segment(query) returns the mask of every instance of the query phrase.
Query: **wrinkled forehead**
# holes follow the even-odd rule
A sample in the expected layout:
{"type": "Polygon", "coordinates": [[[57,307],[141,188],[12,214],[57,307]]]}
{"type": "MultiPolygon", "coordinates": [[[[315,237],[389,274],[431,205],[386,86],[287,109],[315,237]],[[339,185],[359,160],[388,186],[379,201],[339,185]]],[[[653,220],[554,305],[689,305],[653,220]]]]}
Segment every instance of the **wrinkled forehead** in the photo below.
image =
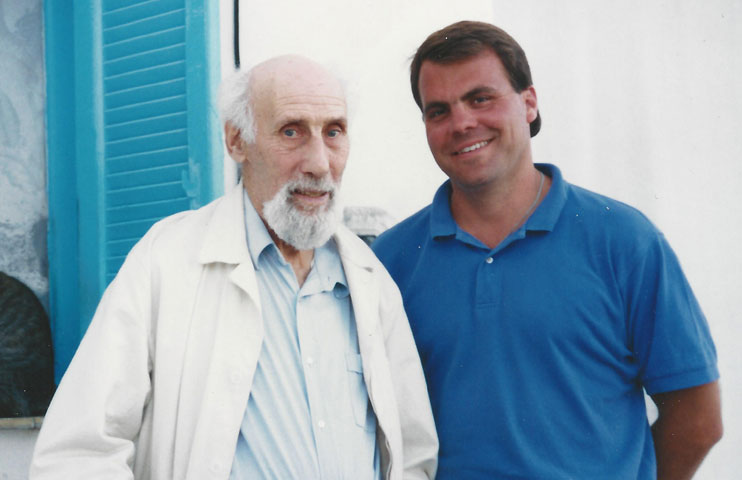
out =
{"type": "Polygon", "coordinates": [[[325,69],[315,64],[302,62],[290,63],[285,62],[258,72],[253,85],[252,97],[255,101],[255,107],[256,113],[264,115],[275,115],[287,110],[295,110],[299,112],[336,116],[346,116],[346,103],[344,90],[340,81],[325,69]]]}

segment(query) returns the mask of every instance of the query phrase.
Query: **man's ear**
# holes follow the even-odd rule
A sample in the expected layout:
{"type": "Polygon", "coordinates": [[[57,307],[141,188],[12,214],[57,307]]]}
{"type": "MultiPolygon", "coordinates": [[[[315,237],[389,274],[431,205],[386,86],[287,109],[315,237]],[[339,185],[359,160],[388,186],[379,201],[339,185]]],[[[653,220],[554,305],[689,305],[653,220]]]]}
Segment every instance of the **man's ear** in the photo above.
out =
{"type": "Polygon", "coordinates": [[[225,144],[230,157],[239,164],[243,163],[247,156],[246,147],[246,143],[242,138],[240,134],[240,130],[232,125],[230,122],[226,122],[224,126],[224,130],[225,144]]]}
{"type": "Polygon", "coordinates": [[[521,92],[522,97],[524,100],[526,108],[526,119],[529,124],[535,120],[538,114],[538,108],[536,91],[533,86],[529,86],[521,92]]]}

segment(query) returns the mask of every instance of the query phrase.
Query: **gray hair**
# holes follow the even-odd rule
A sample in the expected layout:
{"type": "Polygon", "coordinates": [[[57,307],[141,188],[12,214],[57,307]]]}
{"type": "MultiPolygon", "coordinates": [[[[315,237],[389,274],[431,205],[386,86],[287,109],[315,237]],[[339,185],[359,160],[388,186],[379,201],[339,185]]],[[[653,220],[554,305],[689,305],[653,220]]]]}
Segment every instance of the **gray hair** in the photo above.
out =
{"type": "Polygon", "coordinates": [[[221,120],[223,124],[229,123],[239,130],[241,138],[248,144],[253,144],[256,139],[256,127],[251,97],[251,76],[252,70],[237,70],[222,81],[219,90],[219,109],[221,120]]]}

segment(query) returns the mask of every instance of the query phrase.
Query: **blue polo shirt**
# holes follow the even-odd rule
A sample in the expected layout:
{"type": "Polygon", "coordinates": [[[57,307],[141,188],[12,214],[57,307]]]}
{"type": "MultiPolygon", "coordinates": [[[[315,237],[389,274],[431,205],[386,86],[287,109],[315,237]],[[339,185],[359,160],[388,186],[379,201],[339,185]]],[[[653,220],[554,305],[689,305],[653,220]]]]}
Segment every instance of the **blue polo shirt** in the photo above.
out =
{"type": "Polygon", "coordinates": [[[554,165],[536,165],[554,181],[547,196],[523,226],[492,250],[457,226],[450,212],[450,185],[447,181],[436,193],[433,203],[380,236],[372,247],[400,287],[426,376],[440,442],[438,479],[652,479],[656,477],[654,450],[642,389],[651,394],[700,385],[718,379],[715,349],[704,317],[677,260],[665,238],[642,213],[622,203],[566,183],[554,165]]]}

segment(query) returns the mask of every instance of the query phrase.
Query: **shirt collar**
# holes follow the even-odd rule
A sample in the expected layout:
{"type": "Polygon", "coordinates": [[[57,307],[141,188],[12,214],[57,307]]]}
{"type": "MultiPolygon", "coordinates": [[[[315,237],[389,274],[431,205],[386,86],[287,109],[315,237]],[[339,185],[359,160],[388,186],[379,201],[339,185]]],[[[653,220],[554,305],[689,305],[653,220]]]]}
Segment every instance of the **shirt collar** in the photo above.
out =
{"type": "MultiPolygon", "coordinates": [[[[525,227],[526,231],[552,231],[566,202],[567,192],[567,184],[563,179],[559,168],[550,164],[535,164],[536,168],[552,179],[552,185],[546,196],[526,222],[525,227]]],[[[452,215],[450,206],[451,182],[448,180],[440,186],[435,195],[431,207],[431,238],[449,237],[454,236],[458,239],[470,243],[482,244],[478,240],[459,228],[452,215]]]]}
{"type": "Polygon", "coordinates": [[[346,297],[349,293],[347,282],[336,244],[334,239],[331,239],[320,247],[315,249],[312,270],[302,290],[307,294],[311,294],[326,291],[332,291],[337,298],[341,298],[346,297]]]}
{"type": "Polygon", "coordinates": [[[447,179],[438,189],[435,194],[431,207],[431,233],[433,238],[451,236],[455,236],[458,227],[453,218],[450,207],[451,185],[451,181],[447,179]]]}
{"type": "Polygon", "coordinates": [[[527,231],[552,231],[561,214],[566,202],[568,191],[568,184],[563,178],[560,169],[554,165],[550,164],[535,164],[536,168],[552,179],[552,183],[548,193],[527,221],[525,226],[527,231]]]}
{"type": "Polygon", "coordinates": [[[243,188],[244,202],[244,212],[247,244],[254,267],[259,270],[259,259],[261,254],[264,250],[272,245],[276,247],[265,225],[257,212],[245,190],[243,188]]]}

